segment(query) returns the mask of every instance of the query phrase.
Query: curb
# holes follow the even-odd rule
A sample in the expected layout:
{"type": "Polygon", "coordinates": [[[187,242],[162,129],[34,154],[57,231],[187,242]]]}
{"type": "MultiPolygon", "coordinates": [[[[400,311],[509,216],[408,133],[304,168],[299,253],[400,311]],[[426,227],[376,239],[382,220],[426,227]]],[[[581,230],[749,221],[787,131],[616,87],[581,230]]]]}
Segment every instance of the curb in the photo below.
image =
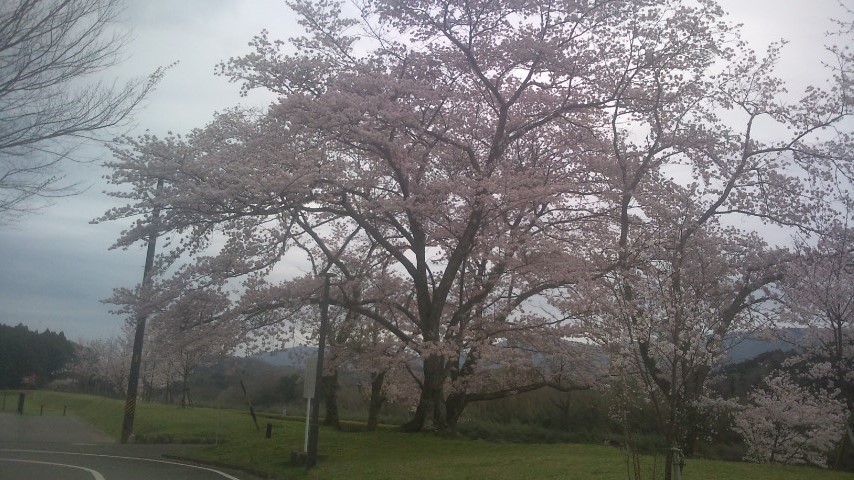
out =
{"type": "Polygon", "coordinates": [[[229,469],[243,472],[265,480],[276,480],[278,477],[270,473],[249,467],[240,465],[236,465],[225,462],[222,462],[214,460],[202,460],[179,455],[167,454],[162,454],[162,457],[172,460],[179,460],[187,462],[216,467],[229,469]]]}

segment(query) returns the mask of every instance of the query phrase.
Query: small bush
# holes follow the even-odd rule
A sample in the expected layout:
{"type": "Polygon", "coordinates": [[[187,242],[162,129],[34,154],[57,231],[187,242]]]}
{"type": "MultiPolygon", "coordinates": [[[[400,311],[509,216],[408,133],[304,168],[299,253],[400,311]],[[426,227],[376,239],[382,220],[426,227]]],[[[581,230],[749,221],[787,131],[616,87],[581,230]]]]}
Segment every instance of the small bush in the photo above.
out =
{"type": "Polygon", "coordinates": [[[506,443],[603,443],[606,437],[603,433],[586,430],[572,431],[561,431],[534,424],[525,424],[516,422],[504,423],[484,421],[469,420],[458,425],[457,432],[464,437],[506,443]]]}

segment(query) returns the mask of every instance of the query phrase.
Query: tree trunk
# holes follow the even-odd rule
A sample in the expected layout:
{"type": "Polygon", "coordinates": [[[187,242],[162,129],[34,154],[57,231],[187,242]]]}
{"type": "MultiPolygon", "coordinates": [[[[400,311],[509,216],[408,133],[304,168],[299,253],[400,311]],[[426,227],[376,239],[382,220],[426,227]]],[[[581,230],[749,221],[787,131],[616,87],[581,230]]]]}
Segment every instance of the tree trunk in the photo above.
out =
{"type": "Polygon", "coordinates": [[[187,406],[191,406],[189,391],[188,374],[184,374],[182,378],[182,388],[181,407],[186,408],[187,406]]]}
{"type": "Polygon", "coordinates": [[[446,421],[449,430],[455,429],[458,421],[468,402],[465,394],[453,393],[455,394],[450,394],[445,402],[446,417],[446,421]]]}
{"type": "Polygon", "coordinates": [[[447,426],[443,387],[447,374],[445,368],[445,358],[436,355],[432,355],[424,360],[424,379],[418,404],[413,419],[402,426],[403,431],[415,432],[427,429],[445,431],[447,426]]]}
{"type": "Polygon", "coordinates": [[[339,430],[341,429],[340,422],[338,404],[338,371],[336,370],[332,375],[322,376],[322,386],[324,393],[323,398],[325,402],[325,413],[323,425],[327,426],[331,426],[339,430]]]}
{"type": "Polygon", "coordinates": [[[429,407],[427,398],[426,397],[426,390],[422,387],[418,403],[412,419],[408,422],[402,425],[401,428],[404,432],[417,432],[422,430],[426,422],[427,412],[429,407]]]}
{"type": "Polygon", "coordinates": [[[668,447],[665,456],[665,463],[664,480],[672,480],[672,471],[674,459],[674,453],[672,448],[668,447]]]}
{"type": "Polygon", "coordinates": [[[143,402],[147,403],[151,403],[150,399],[151,397],[151,391],[149,383],[143,377],[142,384],[142,388],[140,397],[143,402]]]}
{"type": "Polygon", "coordinates": [[[385,374],[385,372],[371,373],[371,392],[366,431],[375,431],[378,424],[378,418],[381,408],[385,401],[385,398],[382,392],[385,374]]]}
{"type": "Polygon", "coordinates": [[[708,427],[709,420],[703,416],[696,406],[691,404],[690,399],[696,399],[701,397],[703,392],[703,388],[711,371],[711,367],[707,366],[698,366],[695,371],[691,376],[685,387],[685,393],[687,400],[682,400],[680,411],[684,412],[682,420],[674,419],[680,423],[674,426],[678,433],[673,435],[682,451],[683,455],[690,457],[694,455],[695,449],[698,441],[702,434],[708,427]]]}
{"type": "Polygon", "coordinates": [[[708,420],[701,417],[699,412],[695,407],[690,407],[685,410],[685,425],[684,438],[680,438],[678,442],[683,454],[690,457],[694,455],[696,445],[704,428],[708,420]]]}

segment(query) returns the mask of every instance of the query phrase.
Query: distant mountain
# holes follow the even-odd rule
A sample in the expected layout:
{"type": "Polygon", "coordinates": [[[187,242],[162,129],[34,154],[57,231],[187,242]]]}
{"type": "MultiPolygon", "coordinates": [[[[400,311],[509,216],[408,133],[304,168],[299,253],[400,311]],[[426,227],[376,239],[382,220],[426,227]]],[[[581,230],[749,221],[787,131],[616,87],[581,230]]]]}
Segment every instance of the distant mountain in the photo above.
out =
{"type": "MultiPolygon", "coordinates": [[[[746,360],[752,359],[762,354],[777,350],[785,353],[796,349],[791,343],[782,340],[773,338],[764,338],[755,334],[744,335],[731,337],[732,346],[727,355],[726,363],[730,364],[742,362],[746,360]]],[[[803,329],[793,329],[787,329],[784,335],[794,339],[801,339],[804,333],[803,329]]]]}
{"type": "Polygon", "coordinates": [[[317,348],[308,346],[297,346],[274,352],[267,352],[251,356],[251,358],[255,358],[271,365],[297,368],[299,369],[304,368],[307,358],[316,355],[317,348]]]}
{"type": "MultiPolygon", "coordinates": [[[[791,344],[782,340],[776,339],[763,338],[754,334],[749,335],[733,336],[730,341],[732,346],[727,356],[725,363],[730,364],[739,363],[756,357],[765,353],[777,350],[784,352],[795,350],[791,344]]],[[[303,369],[307,358],[316,355],[316,347],[310,346],[296,346],[273,352],[267,352],[249,356],[248,358],[256,359],[273,366],[288,367],[299,369],[303,369]]],[[[803,333],[797,329],[791,329],[786,334],[795,338],[800,338],[803,333]]]]}

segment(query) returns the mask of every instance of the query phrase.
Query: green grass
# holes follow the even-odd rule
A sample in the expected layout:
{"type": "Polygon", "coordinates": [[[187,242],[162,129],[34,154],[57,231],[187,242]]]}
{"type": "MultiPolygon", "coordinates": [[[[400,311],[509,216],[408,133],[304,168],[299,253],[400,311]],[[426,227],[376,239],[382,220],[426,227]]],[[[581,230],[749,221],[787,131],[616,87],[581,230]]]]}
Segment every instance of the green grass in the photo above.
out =
{"type": "MultiPolygon", "coordinates": [[[[87,395],[76,395],[44,391],[26,391],[24,415],[38,415],[42,413],[46,415],[62,415],[67,406],[67,414],[82,418],[117,439],[121,429],[121,416],[123,409],[121,402],[111,399],[87,395]],[[117,415],[119,419],[118,424],[114,421],[117,415]]],[[[16,411],[18,399],[18,391],[2,392],[3,398],[3,411],[12,412],[16,411]]]]}
{"type": "MultiPolygon", "coordinates": [[[[388,427],[374,432],[340,432],[323,428],[320,433],[320,453],[329,457],[308,473],[302,468],[289,465],[291,451],[301,451],[304,439],[304,423],[298,419],[260,418],[261,432],[256,430],[247,412],[201,408],[182,409],[175,406],[139,404],[135,431],[140,437],[178,442],[218,440],[218,444],[179,450],[184,457],[247,467],[283,478],[352,479],[394,479],[405,478],[431,480],[490,479],[586,479],[623,480],[628,478],[625,452],[617,448],[595,445],[573,444],[507,444],[457,438],[444,438],[429,434],[405,434],[388,427]],[[264,439],[264,424],[273,423],[273,439],[264,439]]],[[[755,480],[854,480],[854,474],[821,470],[812,468],[688,459],[684,474],[690,480],[750,479],[755,480]]],[[[45,406],[45,415],[61,415],[64,404],[68,406],[68,413],[77,416],[118,438],[124,402],[90,396],[38,391],[28,393],[26,414],[39,415],[40,404],[45,406]]],[[[658,478],[663,478],[661,458],[644,457],[645,467],[649,472],[657,465],[658,478]]],[[[18,398],[9,395],[6,410],[13,411],[18,398]]]]}

